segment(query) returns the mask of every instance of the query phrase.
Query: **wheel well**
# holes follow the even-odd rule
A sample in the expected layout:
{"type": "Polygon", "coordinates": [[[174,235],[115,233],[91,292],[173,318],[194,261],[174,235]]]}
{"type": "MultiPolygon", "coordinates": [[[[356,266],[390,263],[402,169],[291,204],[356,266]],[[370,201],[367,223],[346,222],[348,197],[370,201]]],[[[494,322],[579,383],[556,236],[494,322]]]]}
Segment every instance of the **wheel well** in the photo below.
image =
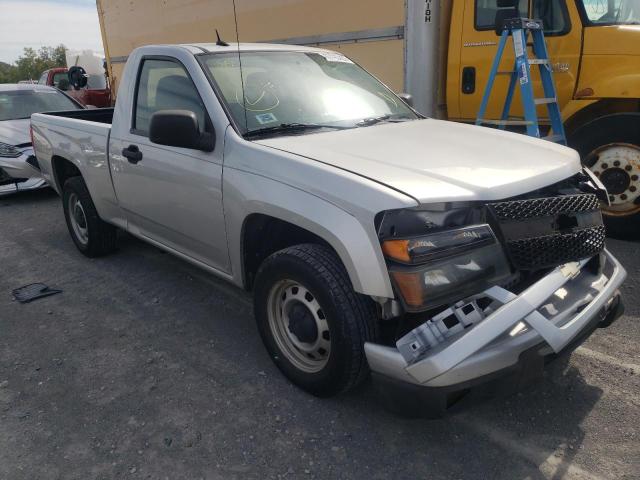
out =
{"type": "Polygon", "coordinates": [[[640,112],[640,100],[634,99],[604,99],[587,106],[577,112],[565,122],[565,130],[568,138],[571,139],[572,135],[583,126],[598,118],[612,114],[623,113],[631,113],[640,112]]]}
{"type": "Polygon", "coordinates": [[[245,219],[242,232],[242,256],[244,279],[244,285],[247,290],[252,288],[254,279],[262,261],[272,254],[284,248],[303,243],[313,243],[325,245],[333,249],[326,241],[314,233],[290,223],[277,218],[261,214],[252,214],[245,219]]]}
{"type": "Polygon", "coordinates": [[[67,179],[76,176],[81,176],[79,169],[70,161],[63,157],[57,156],[52,157],[53,174],[57,184],[60,191],[62,191],[63,186],[67,179]]]}

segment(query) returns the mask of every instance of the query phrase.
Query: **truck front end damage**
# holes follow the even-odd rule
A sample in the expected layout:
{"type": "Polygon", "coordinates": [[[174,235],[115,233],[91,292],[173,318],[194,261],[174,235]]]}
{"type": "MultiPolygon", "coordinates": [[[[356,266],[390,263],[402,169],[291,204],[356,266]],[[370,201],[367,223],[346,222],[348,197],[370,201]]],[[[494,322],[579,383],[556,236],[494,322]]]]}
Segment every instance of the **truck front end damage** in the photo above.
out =
{"type": "Polygon", "coordinates": [[[383,344],[366,343],[365,350],[375,383],[391,408],[430,416],[442,413],[472,387],[505,376],[513,383],[540,375],[546,360],[579,344],[597,327],[607,326],[622,314],[623,308],[618,289],[626,276],[624,268],[604,247],[605,234],[599,207],[598,190],[587,176],[581,174],[560,184],[518,198],[485,203],[431,205],[425,208],[384,213],[378,220],[378,231],[396,293],[405,313],[398,320],[397,331],[383,344]]]}

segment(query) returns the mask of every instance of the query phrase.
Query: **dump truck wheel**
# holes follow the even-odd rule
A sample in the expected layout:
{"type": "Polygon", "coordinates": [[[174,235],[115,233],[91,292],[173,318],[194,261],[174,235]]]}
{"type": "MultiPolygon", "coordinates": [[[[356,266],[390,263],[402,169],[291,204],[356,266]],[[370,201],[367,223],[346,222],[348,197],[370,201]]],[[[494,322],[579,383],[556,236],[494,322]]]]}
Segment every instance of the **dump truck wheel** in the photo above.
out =
{"type": "Polygon", "coordinates": [[[608,190],[611,205],[603,208],[604,218],[608,233],[617,236],[640,236],[640,114],[632,113],[624,113],[599,118],[578,129],[570,140],[570,145],[577,149],[581,156],[584,165],[591,169],[608,190]]]}

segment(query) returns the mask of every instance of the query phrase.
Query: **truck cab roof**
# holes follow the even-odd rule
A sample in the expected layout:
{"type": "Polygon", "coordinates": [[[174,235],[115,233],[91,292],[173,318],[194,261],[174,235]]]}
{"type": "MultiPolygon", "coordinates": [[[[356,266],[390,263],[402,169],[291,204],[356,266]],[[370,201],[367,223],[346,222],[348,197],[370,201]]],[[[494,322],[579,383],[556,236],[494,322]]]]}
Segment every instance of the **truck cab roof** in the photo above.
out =
{"type": "Polygon", "coordinates": [[[334,54],[337,52],[315,47],[284,44],[254,43],[229,43],[228,46],[222,46],[215,43],[193,43],[191,44],[185,44],[173,45],[165,44],[151,45],[140,47],[145,49],[155,47],[180,47],[186,49],[195,55],[205,53],[219,53],[259,51],[298,51],[321,52],[329,52],[334,54]]]}

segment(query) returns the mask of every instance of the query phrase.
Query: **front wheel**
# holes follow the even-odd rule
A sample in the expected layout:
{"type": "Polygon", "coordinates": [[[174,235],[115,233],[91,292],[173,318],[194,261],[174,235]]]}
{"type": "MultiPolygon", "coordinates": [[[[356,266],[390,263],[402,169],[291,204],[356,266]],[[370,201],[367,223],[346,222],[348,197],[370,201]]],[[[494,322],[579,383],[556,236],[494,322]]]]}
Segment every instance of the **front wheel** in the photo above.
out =
{"type": "Polygon", "coordinates": [[[590,169],[597,176],[607,189],[611,206],[603,209],[605,223],[610,234],[623,236],[640,234],[640,114],[626,113],[601,117],[579,128],[572,137],[570,143],[580,154],[584,165],[590,169]]]}
{"type": "Polygon", "coordinates": [[[372,301],[354,291],[344,267],[334,252],[324,245],[304,244],[288,248],[275,253],[264,261],[256,275],[254,298],[254,310],[259,331],[269,353],[278,367],[294,384],[315,395],[324,397],[331,396],[355,387],[364,380],[369,372],[364,351],[364,343],[375,338],[375,309],[372,301]]]}

